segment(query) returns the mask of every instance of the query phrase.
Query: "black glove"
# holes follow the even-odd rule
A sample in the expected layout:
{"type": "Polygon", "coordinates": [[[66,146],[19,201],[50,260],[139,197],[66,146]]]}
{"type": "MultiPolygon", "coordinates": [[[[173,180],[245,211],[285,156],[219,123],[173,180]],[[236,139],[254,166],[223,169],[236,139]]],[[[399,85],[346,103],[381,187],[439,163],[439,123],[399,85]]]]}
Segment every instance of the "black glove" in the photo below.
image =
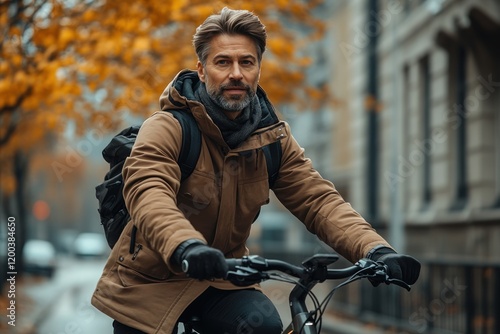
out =
{"type": "MultiPolygon", "coordinates": [[[[390,278],[399,279],[412,286],[417,280],[419,276],[421,265],[419,261],[412,257],[407,255],[399,254],[390,248],[386,247],[377,248],[371,255],[367,255],[369,259],[382,262],[388,267],[388,274],[390,278]]],[[[370,280],[374,286],[378,286],[381,283],[378,281],[370,280]]]]}
{"type": "Polygon", "coordinates": [[[224,255],[220,250],[210,247],[202,243],[194,242],[188,240],[179,246],[177,250],[174,253],[174,260],[180,264],[186,261],[187,267],[186,273],[190,277],[202,280],[204,279],[223,278],[227,275],[228,267],[224,255]],[[189,244],[185,247],[187,242],[189,244]]]}

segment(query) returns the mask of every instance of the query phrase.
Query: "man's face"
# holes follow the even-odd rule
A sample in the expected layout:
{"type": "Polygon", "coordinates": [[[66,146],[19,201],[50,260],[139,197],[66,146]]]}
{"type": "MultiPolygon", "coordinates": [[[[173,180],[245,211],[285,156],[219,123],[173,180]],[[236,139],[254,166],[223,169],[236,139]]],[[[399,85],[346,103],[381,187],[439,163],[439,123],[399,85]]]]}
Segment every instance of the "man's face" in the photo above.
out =
{"type": "Polygon", "coordinates": [[[197,68],[199,77],[201,81],[205,83],[208,93],[211,97],[225,112],[231,118],[236,118],[241,111],[249,104],[255,95],[260,75],[260,63],[258,62],[256,45],[252,39],[243,35],[231,35],[223,34],[214,37],[210,43],[209,53],[207,57],[205,67],[198,61],[197,68]]]}

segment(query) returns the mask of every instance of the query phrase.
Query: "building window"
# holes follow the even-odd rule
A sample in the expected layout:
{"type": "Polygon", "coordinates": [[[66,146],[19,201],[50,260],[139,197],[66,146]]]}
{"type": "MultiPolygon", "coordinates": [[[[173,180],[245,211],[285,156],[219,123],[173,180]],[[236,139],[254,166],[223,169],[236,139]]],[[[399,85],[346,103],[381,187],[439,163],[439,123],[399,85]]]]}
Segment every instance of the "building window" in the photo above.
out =
{"type": "Polygon", "coordinates": [[[455,201],[451,209],[460,209],[464,208],[468,197],[467,178],[467,121],[465,105],[465,101],[467,90],[466,65],[467,62],[466,51],[463,47],[459,46],[457,49],[455,85],[456,89],[455,94],[455,101],[454,116],[457,121],[455,127],[455,137],[456,141],[455,150],[455,182],[456,186],[455,195],[455,201]]]}
{"type": "MultiPolygon", "coordinates": [[[[494,116],[495,124],[495,129],[494,133],[495,137],[495,161],[495,165],[494,169],[496,173],[495,178],[496,176],[496,201],[494,206],[497,208],[500,208],[500,113],[497,109],[494,116]]],[[[500,102],[499,98],[496,99],[500,102]]],[[[498,94],[497,97],[500,97],[498,94]]]]}
{"type": "MultiPolygon", "coordinates": [[[[402,134],[409,134],[411,127],[410,121],[411,123],[411,92],[410,67],[407,63],[403,68],[403,123],[403,129],[402,134]]],[[[406,185],[403,189],[404,193],[404,197],[403,201],[405,210],[409,209],[408,208],[408,200],[411,196],[411,187],[406,185]]],[[[408,135],[404,135],[402,139],[403,143],[403,152],[410,152],[410,145],[411,137],[408,135]]]]}
{"type": "MultiPolygon", "coordinates": [[[[424,143],[429,141],[431,137],[431,80],[428,55],[420,61],[420,99],[421,103],[420,107],[421,111],[421,139],[424,143]]],[[[423,155],[422,186],[422,199],[423,209],[428,208],[432,199],[431,176],[431,151],[427,150],[423,155]]]]}

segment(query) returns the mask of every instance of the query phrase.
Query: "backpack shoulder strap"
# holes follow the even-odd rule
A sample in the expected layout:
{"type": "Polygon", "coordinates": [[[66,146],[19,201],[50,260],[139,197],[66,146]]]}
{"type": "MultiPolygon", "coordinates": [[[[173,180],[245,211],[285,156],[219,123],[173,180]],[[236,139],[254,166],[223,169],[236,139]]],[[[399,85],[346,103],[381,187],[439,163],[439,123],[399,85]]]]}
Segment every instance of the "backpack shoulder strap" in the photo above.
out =
{"type": "Polygon", "coordinates": [[[193,116],[191,113],[178,110],[168,110],[180,123],[182,130],[182,141],[180,155],[178,161],[181,171],[181,182],[191,175],[197,163],[201,149],[201,133],[193,116]]]}
{"type": "Polygon", "coordinates": [[[277,141],[263,147],[263,151],[265,156],[267,167],[268,174],[269,178],[269,186],[270,190],[273,187],[278,175],[281,164],[282,152],[281,141],[277,141]]]}
{"type": "MultiPolygon", "coordinates": [[[[177,110],[168,110],[180,123],[182,130],[182,139],[181,150],[178,162],[181,169],[181,181],[183,181],[189,177],[193,171],[197,163],[201,149],[201,133],[193,116],[191,113],[177,110]]],[[[277,141],[262,148],[265,155],[268,174],[269,176],[269,187],[272,188],[277,178],[281,164],[282,150],[280,141],[277,141]]]]}

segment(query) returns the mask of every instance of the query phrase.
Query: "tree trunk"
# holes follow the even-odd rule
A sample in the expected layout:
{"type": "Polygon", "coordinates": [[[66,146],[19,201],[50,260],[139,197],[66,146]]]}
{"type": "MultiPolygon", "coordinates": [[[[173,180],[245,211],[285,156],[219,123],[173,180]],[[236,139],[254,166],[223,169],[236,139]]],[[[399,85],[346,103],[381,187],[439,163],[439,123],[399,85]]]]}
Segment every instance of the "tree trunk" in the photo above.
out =
{"type": "Polygon", "coordinates": [[[1,202],[2,212],[1,222],[6,225],[1,227],[2,231],[0,234],[3,239],[0,244],[5,248],[0,254],[6,254],[6,256],[0,259],[0,291],[2,291],[7,278],[7,272],[13,271],[17,273],[17,277],[23,274],[23,248],[25,243],[27,227],[28,227],[27,220],[29,216],[28,211],[28,205],[26,195],[26,185],[29,169],[29,159],[26,153],[19,151],[14,156],[13,173],[16,180],[16,189],[11,195],[2,194],[1,202]],[[15,222],[15,267],[11,270],[7,267],[7,245],[9,236],[7,226],[10,220],[15,222]]]}
{"type": "Polygon", "coordinates": [[[15,154],[14,161],[14,173],[17,185],[13,200],[16,223],[16,267],[18,273],[22,273],[24,268],[23,253],[23,249],[26,239],[28,213],[28,208],[26,194],[26,183],[29,169],[28,154],[19,151],[15,154]]]}

